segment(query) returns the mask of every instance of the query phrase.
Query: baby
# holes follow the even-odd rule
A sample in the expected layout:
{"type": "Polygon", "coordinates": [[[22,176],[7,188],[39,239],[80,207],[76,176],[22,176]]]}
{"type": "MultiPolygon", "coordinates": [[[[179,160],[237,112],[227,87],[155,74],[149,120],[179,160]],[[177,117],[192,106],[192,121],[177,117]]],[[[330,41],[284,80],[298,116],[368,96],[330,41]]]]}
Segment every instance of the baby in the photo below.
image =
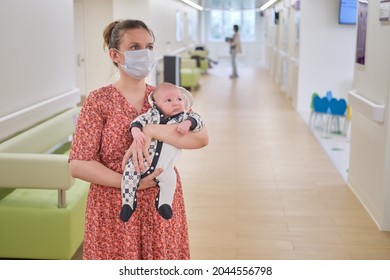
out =
{"type": "MultiPolygon", "coordinates": [[[[169,219],[173,217],[172,204],[176,186],[176,174],[174,168],[176,162],[180,155],[181,150],[171,145],[152,139],[148,150],[152,160],[151,166],[142,174],[136,172],[131,158],[129,159],[123,172],[121,188],[122,190],[122,208],[120,214],[121,221],[127,222],[135,211],[137,204],[137,188],[140,180],[151,173],[158,168],[162,168],[164,170],[156,179],[159,190],[155,203],[157,211],[165,219],[169,219]]],[[[185,89],[170,83],[164,82],[156,87],[156,88],[148,97],[151,108],[145,113],[139,116],[131,123],[130,130],[136,144],[143,145],[145,141],[146,137],[142,130],[145,125],[152,124],[178,124],[177,131],[183,135],[190,131],[197,132],[203,128],[204,124],[199,114],[193,112],[189,112],[193,104],[192,94],[185,89]]]]}

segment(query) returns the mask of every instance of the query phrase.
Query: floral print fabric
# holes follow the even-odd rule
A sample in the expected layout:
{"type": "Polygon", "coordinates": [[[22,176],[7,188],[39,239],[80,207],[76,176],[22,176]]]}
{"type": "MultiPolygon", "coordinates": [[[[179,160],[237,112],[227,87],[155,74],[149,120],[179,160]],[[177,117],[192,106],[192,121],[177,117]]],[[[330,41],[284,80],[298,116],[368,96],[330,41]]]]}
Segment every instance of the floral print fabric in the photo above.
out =
{"type": "MultiPolygon", "coordinates": [[[[83,250],[83,259],[95,260],[132,259],[190,259],[187,224],[181,182],[178,174],[173,207],[174,217],[169,220],[163,219],[156,210],[155,201],[158,191],[157,187],[137,192],[137,208],[131,219],[127,222],[122,222],[119,217],[121,206],[121,188],[91,184],[88,196],[86,212],[85,232],[83,250]]],[[[134,108],[112,84],[101,88],[89,94],[79,116],[76,130],[72,144],[69,160],[94,160],[99,162],[118,173],[122,173],[121,166],[122,158],[133,140],[129,131],[130,122],[139,115],[134,108]]],[[[155,88],[147,85],[141,114],[146,112],[150,107],[146,96],[155,88]]]]}

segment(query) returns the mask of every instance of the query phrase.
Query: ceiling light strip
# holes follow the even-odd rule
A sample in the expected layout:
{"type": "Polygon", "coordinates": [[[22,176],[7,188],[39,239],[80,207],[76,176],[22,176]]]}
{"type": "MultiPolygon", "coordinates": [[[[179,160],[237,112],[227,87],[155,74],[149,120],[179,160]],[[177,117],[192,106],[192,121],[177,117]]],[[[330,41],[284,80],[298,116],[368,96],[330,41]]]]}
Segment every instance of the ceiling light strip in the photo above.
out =
{"type": "Polygon", "coordinates": [[[259,8],[261,9],[259,10],[263,11],[267,9],[267,8],[271,6],[278,1],[280,0],[270,0],[259,8]]]}
{"type": "Polygon", "coordinates": [[[179,0],[194,8],[200,10],[198,11],[202,11],[204,8],[201,6],[189,0],[179,0]]]}

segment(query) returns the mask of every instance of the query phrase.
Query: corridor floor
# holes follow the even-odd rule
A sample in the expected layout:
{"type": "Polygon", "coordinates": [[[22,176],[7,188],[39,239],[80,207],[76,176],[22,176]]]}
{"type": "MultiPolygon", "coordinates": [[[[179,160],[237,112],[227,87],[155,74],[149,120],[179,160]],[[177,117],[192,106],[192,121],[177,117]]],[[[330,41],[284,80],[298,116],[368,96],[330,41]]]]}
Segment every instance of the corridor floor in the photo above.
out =
{"type": "Polygon", "coordinates": [[[194,109],[204,117],[209,133],[209,146],[200,150],[184,150],[178,166],[183,183],[189,227],[191,254],[192,259],[212,260],[237,259],[267,259],[271,260],[310,259],[390,259],[390,232],[381,232],[352,192],[300,115],[294,110],[289,99],[278,90],[268,72],[260,67],[241,67],[239,79],[229,80],[229,66],[222,63],[202,76],[201,87],[193,92],[195,99],[194,109]]]}

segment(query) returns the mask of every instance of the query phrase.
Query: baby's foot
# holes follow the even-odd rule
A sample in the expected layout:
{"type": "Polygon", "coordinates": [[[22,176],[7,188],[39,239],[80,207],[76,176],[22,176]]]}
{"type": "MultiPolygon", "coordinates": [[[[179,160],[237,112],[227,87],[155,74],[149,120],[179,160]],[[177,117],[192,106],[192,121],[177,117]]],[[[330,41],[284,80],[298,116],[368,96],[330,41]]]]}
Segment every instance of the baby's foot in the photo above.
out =
{"type": "Polygon", "coordinates": [[[134,192],[134,197],[131,204],[134,206],[132,207],[131,207],[129,202],[125,202],[122,206],[120,213],[120,218],[123,222],[127,222],[130,218],[131,216],[134,212],[137,206],[137,201],[136,192],[134,192]]]}
{"type": "Polygon", "coordinates": [[[162,204],[164,205],[161,205],[158,209],[159,214],[165,219],[167,220],[172,218],[173,214],[171,206],[167,204],[162,204]]]}

